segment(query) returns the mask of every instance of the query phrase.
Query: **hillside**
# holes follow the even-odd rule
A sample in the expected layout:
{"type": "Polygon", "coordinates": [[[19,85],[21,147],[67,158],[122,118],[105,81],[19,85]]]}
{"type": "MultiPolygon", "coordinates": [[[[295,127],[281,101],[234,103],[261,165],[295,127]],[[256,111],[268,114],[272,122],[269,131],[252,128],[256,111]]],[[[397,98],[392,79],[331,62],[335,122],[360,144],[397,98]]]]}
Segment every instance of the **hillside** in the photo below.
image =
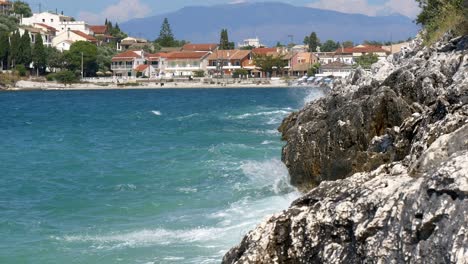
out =
{"type": "Polygon", "coordinates": [[[401,40],[417,34],[418,27],[409,18],[399,15],[372,17],[356,14],[346,14],[338,12],[318,9],[294,6],[282,3],[245,3],[243,4],[218,5],[207,7],[198,6],[186,7],[174,12],[151,17],[131,20],[121,25],[122,29],[131,35],[144,37],[152,40],[157,38],[163,19],[168,18],[176,38],[189,40],[193,42],[218,42],[221,28],[227,28],[232,41],[238,42],[246,38],[258,36],[264,44],[272,45],[279,41],[283,43],[289,42],[289,35],[293,35],[296,43],[301,43],[304,36],[315,30],[322,40],[331,39],[340,41],[347,40],[358,42],[365,40],[401,40]]]}

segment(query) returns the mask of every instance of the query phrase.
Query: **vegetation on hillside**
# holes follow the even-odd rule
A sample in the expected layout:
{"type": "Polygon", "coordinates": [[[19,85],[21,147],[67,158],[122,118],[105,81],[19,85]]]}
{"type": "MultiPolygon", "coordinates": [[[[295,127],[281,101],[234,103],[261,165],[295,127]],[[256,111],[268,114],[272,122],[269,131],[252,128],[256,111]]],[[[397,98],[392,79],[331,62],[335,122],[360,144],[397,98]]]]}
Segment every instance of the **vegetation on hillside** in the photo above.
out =
{"type": "Polygon", "coordinates": [[[468,1],[464,0],[416,0],[422,9],[416,20],[417,23],[422,25],[425,29],[424,38],[426,44],[430,44],[441,38],[444,33],[450,31],[457,35],[463,35],[468,34],[468,1]]]}

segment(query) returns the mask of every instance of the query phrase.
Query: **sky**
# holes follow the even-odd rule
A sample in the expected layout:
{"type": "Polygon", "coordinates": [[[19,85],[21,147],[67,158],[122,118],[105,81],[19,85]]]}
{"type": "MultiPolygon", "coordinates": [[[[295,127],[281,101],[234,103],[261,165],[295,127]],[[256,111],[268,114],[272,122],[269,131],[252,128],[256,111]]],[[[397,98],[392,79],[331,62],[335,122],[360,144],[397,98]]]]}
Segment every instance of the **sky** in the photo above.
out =
{"type": "MultiPolygon", "coordinates": [[[[38,12],[40,7],[42,11],[48,10],[62,12],[80,20],[84,20],[90,23],[103,23],[105,18],[109,19],[116,22],[123,22],[135,18],[145,17],[175,11],[185,6],[227,4],[232,4],[248,2],[265,2],[265,0],[205,0],[201,1],[179,0],[26,0],[31,6],[34,12],[38,12]]],[[[417,3],[413,0],[271,0],[277,2],[282,2],[292,4],[298,6],[304,6],[338,11],[346,13],[358,13],[372,16],[398,13],[413,18],[418,14],[419,10],[417,3]]]]}

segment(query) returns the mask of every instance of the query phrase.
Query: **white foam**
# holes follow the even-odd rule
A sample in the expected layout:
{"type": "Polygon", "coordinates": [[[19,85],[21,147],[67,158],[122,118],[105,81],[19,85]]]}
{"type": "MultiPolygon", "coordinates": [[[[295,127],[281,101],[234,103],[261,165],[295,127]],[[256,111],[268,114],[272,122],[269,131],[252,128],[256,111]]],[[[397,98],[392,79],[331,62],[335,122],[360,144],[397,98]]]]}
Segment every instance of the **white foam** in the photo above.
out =
{"type": "Polygon", "coordinates": [[[317,89],[312,89],[306,96],[303,101],[303,105],[309,104],[308,103],[320,98],[324,96],[323,92],[321,90],[317,89]]]}
{"type": "Polygon", "coordinates": [[[286,166],[278,159],[270,159],[272,160],[260,161],[247,161],[242,163],[240,167],[245,176],[249,178],[251,185],[258,188],[262,188],[269,187],[274,193],[278,194],[283,193],[287,193],[291,192],[295,190],[289,183],[289,175],[286,166]]]}
{"type": "Polygon", "coordinates": [[[163,114],[159,111],[154,110],[150,112],[154,113],[153,114],[157,116],[161,116],[163,114]]]}
{"type": "Polygon", "coordinates": [[[266,140],[261,143],[263,145],[267,145],[275,143],[274,141],[266,140]]]}
{"type": "Polygon", "coordinates": [[[199,116],[201,114],[195,113],[194,114],[190,114],[190,115],[183,116],[176,118],[178,121],[181,121],[192,118],[193,117],[199,116]]]}
{"type": "Polygon", "coordinates": [[[288,114],[292,111],[288,110],[289,111],[283,110],[276,110],[272,111],[267,111],[255,113],[248,113],[240,115],[234,116],[230,116],[230,119],[245,119],[251,117],[262,116],[281,115],[283,116],[288,114]]]}

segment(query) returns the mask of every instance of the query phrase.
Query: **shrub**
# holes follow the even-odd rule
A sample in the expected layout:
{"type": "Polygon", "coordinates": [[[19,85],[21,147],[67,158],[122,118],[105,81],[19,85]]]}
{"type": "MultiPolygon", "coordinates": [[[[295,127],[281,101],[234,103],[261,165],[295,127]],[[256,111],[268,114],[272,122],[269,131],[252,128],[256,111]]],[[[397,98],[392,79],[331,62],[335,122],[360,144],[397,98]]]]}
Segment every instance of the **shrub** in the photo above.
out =
{"type": "Polygon", "coordinates": [[[27,75],[27,70],[25,66],[21,64],[19,64],[15,66],[15,70],[18,74],[19,76],[23,77],[27,75]]]}
{"type": "Polygon", "coordinates": [[[248,75],[248,71],[244,69],[236,69],[233,73],[233,78],[239,78],[243,76],[247,76],[248,75]]]}
{"type": "Polygon", "coordinates": [[[73,83],[78,81],[78,78],[76,74],[70,71],[66,70],[67,71],[62,71],[55,73],[50,74],[46,77],[48,81],[57,81],[57,82],[65,84],[65,85],[73,83]]]}
{"type": "Polygon", "coordinates": [[[203,77],[205,76],[205,72],[202,70],[196,70],[198,71],[194,71],[194,77],[203,77]]]}
{"type": "Polygon", "coordinates": [[[424,27],[425,31],[424,38],[426,45],[430,45],[441,38],[443,34],[450,31],[457,35],[463,35],[468,34],[468,1],[460,0],[417,0],[422,10],[415,21],[424,27]]]}

